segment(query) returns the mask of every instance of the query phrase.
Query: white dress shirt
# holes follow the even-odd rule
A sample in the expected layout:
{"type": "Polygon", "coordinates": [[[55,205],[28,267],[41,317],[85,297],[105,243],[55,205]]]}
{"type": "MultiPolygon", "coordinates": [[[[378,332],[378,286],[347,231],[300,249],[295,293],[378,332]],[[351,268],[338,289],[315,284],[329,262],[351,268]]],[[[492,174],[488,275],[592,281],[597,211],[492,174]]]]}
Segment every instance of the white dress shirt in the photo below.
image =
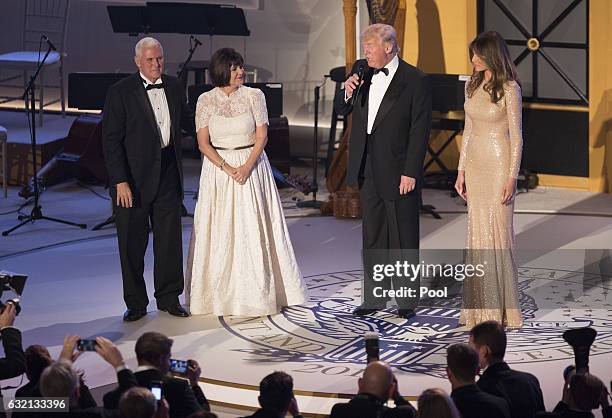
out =
{"type": "MultiPolygon", "coordinates": [[[[171,122],[169,109],[164,89],[160,88],[158,89],[151,89],[146,91],[153,111],[162,141],[161,142],[161,147],[164,148],[169,145],[170,137],[171,122]]],[[[145,76],[140,73],[141,78],[147,82],[144,83],[145,89],[147,84],[162,84],[161,76],[155,83],[150,82],[145,76]]]]}
{"type": "Polygon", "coordinates": [[[389,71],[388,76],[381,72],[373,75],[369,91],[368,100],[368,111],[367,130],[367,134],[371,134],[373,125],[381,103],[386,92],[396,72],[399,65],[399,60],[396,54],[391,61],[385,66],[389,71]]]}

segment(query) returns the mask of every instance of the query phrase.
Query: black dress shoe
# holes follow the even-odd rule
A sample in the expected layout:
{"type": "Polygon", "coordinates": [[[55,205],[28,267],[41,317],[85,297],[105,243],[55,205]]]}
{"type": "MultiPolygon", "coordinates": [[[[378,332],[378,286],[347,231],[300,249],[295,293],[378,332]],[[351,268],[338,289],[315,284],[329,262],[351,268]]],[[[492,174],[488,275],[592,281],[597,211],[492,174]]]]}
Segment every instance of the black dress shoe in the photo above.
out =
{"type": "Polygon", "coordinates": [[[355,316],[363,316],[372,314],[382,309],[364,307],[366,306],[363,305],[359,305],[361,306],[356,307],[352,313],[355,316]]]}
{"type": "Polygon", "coordinates": [[[191,315],[178,303],[165,308],[157,308],[161,311],[167,312],[171,315],[179,317],[188,317],[191,315]]]}
{"type": "Polygon", "coordinates": [[[408,309],[398,308],[397,313],[398,317],[406,319],[409,319],[415,317],[416,315],[415,311],[412,309],[408,309]]]}
{"type": "Polygon", "coordinates": [[[136,321],[142,318],[147,314],[147,310],[145,309],[127,309],[124,314],[123,317],[123,321],[130,322],[136,321]]]}

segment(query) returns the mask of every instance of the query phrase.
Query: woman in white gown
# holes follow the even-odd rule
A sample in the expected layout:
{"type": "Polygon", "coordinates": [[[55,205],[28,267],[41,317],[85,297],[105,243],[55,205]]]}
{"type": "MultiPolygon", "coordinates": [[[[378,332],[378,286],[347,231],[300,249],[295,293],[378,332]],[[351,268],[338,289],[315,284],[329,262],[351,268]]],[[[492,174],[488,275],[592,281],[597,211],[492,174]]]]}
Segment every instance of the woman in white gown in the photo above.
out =
{"type": "Polygon", "coordinates": [[[199,97],[196,108],[196,128],[199,148],[204,155],[200,179],[199,196],[195,211],[186,275],[187,303],[192,314],[260,316],[279,312],[282,307],[304,303],[305,299],[301,273],[297,264],[282,209],[281,203],[264,147],[266,143],[268,122],[265,98],[261,90],[244,86],[243,58],[232,48],[224,48],[217,51],[211,59],[210,72],[215,88],[199,97]]]}

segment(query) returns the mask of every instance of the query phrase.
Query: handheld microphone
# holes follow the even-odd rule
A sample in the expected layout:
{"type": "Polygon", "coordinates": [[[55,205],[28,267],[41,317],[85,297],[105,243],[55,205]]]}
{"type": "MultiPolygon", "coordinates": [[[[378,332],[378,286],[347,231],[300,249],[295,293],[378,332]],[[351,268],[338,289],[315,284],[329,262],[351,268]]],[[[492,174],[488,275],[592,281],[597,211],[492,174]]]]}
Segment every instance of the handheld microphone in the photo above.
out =
{"type": "Polygon", "coordinates": [[[351,99],[351,105],[355,104],[361,88],[363,79],[367,68],[364,62],[360,63],[358,69],[357,74],[359,78],[359,83],[357,89],[355,90],[351,99]]]}
{"type": "Polygon", "coordinates": [[[54,45],[51,41],[47,36],[43,34],[42,36],[43,40],[47,43],[51,50],[56,51],[57,51],[56,47],[54,45]]]}
{"type": "Polygon", "coordinates": [[[203,44],[194,36],[192,35],[189,37],[193,40],[194,40],[196,46],[201,45],[203,44]]]}

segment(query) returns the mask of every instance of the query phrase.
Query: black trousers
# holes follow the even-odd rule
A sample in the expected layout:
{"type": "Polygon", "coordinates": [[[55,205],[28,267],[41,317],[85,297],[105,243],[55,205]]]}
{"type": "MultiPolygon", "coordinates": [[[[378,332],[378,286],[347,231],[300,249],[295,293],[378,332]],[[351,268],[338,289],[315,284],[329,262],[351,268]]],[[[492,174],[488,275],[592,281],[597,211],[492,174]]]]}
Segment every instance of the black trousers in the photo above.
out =
{"type": "Polygon", "coordinates": [[[421,199],[420,187],[396,200],[386,200],[380,197],[374,182],[374,173],[369,159],[366,153],[360,183],[360,195],[362,214],[364,281],[363,294],[363,302],[366,307],[383,308],[388,298],[374,297],[374,287],[398,289],[405,286],[415,289],[415,297],[395,297],[399,308],[408,309],[416,309],[418,303],[419,277],[412,281],[404,277],[392,277],[378,282],[374,281],[371,274],[375,264],[388,263],[394,263],[398,261],[407,261],[415,264],[419,262],[418,253],[420,236],[419,225],[419,214],[421,199]]]}
{"type": "Polygon", "coordinates": [[[178,298],[184,289],[181,214],[181,188],[179,174],[173,145],[162,149],[160,180],[157,193],[151,201],[136,202],[131,209],[116,206],[116,188],[112,196],[118,240],[123,282],[124,301],[129,309],[145,309],[149,303],[144,278],[144,257],[148,245],[150,225],[153,233],[154,273],[155,298],[159,309],[164,309],[178,302],[178,298]]]}

